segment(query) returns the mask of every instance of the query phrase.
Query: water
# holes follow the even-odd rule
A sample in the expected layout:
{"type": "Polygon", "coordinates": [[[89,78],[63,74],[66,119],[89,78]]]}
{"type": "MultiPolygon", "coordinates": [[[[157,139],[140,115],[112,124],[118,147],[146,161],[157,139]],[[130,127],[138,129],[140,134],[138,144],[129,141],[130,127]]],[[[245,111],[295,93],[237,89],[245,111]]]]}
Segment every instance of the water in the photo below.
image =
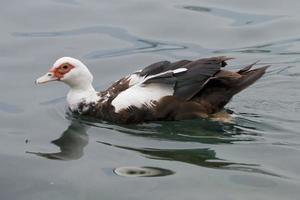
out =
{"type": "Polygon", "coordinates": [[[0,195],[2,200],[107,199],[242,199],[299,199],[300,177],[300,119],[300,24],[299,1],[249,0],[240,1],[190,0],[185,2],[174,0],[161,1],[155,0],[100,1],[60,0],[37,1],[29,0],[25,2],[2,0],[0,8],[0,89],[1,93],[0,106],[0,195]],[[68,88],[55,82],[41,87],[34,86],[34,80],[46,71],[57,58],[63,56],[72,56],[83,60],[93,72],[97,89],[104,88],[119,78],[146,65],[162,60],[194,59],[198,57],[214,56],[223,55],[237,58],[230,62],[229,69],[236,70],[245,64],[260,60],[259,65],[268,64],[272,65],[265,76],[252,86],[235,97],[227,107],[236,116],[233,124],[225,124],[201,119],[181,122],[165,122],[123,126],[100,122],[96,120],[76,117],[66,112],[65,96],[68,88]]]}

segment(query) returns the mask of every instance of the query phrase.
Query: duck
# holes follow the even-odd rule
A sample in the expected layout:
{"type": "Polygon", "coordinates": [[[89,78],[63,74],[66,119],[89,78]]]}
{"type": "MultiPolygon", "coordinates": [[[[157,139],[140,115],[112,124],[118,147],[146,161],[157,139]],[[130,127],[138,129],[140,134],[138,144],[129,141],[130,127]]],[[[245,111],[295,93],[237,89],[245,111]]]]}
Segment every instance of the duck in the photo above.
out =
{"type": "Polygon", "coordinates": [[[149,122],[152,121],[167,121],[186,120],[198,118],[207,118],[223,111],[226,104],[238,93],[254,83],[265,74],[268,65],[253,69],[252,68],[257,62],[248,65],[237,71],[230,71],[224,69],[228,61],[234,58],[223,56],[219,56],[192,60],[181,60],[173,62],[167,61],[162,61],[151,64],[140,70],[119,79],[106,89],[99,92],[95,90],[92,84],[93,80],[93,75],[85,64],[79,60],[71,57],[63,57],[58,59],[49,70],[46,74],[40,77],[36,80],[36,84],[42,84],[54,81],[62,82],[70,87],[67,97],[68,108],[72,112],[83,116],[87,116],[110,122],[123,124],[149,122]]]}

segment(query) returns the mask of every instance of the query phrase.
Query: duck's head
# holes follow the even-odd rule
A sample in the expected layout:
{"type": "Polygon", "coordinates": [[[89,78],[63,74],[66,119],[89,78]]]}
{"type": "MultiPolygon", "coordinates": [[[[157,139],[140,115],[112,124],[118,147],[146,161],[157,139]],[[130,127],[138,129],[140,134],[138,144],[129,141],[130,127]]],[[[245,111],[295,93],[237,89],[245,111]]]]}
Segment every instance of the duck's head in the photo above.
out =
{"type": "Polygon", "coordinates": [[[39,84],[46,83],[52,81],[61,81],[65,83],[71,87],[72,88],[81,89],[85,89],[85,88],[90,86],[93,80],[93,76],[92,75],[86,66],[80,61],[74,58],[68,57],[63,57],[59,59],[58,59],[45,75],[42,76],[36,80],[36,83],[39,84]]]}

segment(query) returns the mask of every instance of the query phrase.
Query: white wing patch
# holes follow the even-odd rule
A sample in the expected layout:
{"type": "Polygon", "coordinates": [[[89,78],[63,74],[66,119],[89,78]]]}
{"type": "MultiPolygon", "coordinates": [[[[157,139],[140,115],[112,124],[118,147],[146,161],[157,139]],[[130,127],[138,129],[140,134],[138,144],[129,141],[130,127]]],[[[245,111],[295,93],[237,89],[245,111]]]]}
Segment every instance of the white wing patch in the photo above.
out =
{"type": "Polygon", "coordinates": [[[134,85],[140,84],[144,82],[149,79],[157,77],[171,72],[174,74],[183,73],[181,72],[185,72],[189,69],[185,68],[177,68],[179,69],[165,71],[157,74],[152,75],[147,77],[143,76],[138,75],[140,74],[135,73],[128,76],[129,81],[130,79],[129,85],[130,87],[134,85]]]}
{"type": "Polygon", "coordinates": [[[143,105],[152,106],[154,101],[159,101],[162,97],[167,96],[175,94],[174,93],[173,85],[162,84],[156,83],[144,84],[147,80],[164,75],[170,73],[176,74],[185,72],[189,69],[185,68],[177,68],[179,69],[165,71],[163,72],[146,77],[145,76],[141,76],[137,73],[132,74],[128,76],[129,82],[129,88],[118,95],[112,102],[112,104],[115,108],[115,112],[119,112],[120,110],[128,108],[130,106],[134,106],[140,109],[143,105]]]}
{"type": "Polygon", "coordinates": [[[173,72],[174,74],[183,72],[187,71],[187,68],[180,68],[173,70],[173,72]]]}
{"type": "Polygon", "coordinates": [[[161,99],[162,97],[170,95],[173,95],[174,90],[172,85],[165,85],[153,83],[153,84],[142,85],[142,84],[135,85],[120,93],[112,102],[112,104],[115,108],[115,112],[119,112],[120,110],[128,108],[130,106],[134,106],[140,108],[144,105],[148,105],[151,106],[153,102],[153,101],[157,101],[161,99]]]}

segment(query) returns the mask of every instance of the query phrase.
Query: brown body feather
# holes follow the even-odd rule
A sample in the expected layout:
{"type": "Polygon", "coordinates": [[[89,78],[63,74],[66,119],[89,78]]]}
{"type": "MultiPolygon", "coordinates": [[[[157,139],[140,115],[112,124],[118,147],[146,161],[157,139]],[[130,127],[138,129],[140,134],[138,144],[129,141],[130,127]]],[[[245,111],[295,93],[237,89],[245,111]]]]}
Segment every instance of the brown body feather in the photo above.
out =
{"type": "Polygon", "coordinates": [[[152,103],[156,106],[150,107],[146,105],[139,107],[131,106],[116,113],[111,103],[116,96],[121,92],[125,90],[129,87],[129,82],[128,78],[124,78],[118,81],[105,91],[100,93],[102,97],[110,93],[110,97],[104,102],[100,102],[83,113],[84,114],[100,118],[104,120],[120,123],[137,123],[146,121],[165,120],[181,120],[202,117],[207,117],[222,110],[234,95],[252,84],[264,74],[268,66],[263,67],[252,70],[250,69],[255,63],[247,66],[237,72],[233,72],[221,69],[226,65],[225,61],[231,59],[226,57],[216,57],[212,58],[202,59],[195,61],[180,61],[173,63],[165,61],[150,65],[140,72],[140,75],[148,76],[170,70],[177,69],[183,67],[188,69],[188,73],[174,77],[159,77],[148,82],[152,83],[161,81],[165,85],[175,80],[174,92],[174,96],[165,96],[158,101],[152,103]]]}

